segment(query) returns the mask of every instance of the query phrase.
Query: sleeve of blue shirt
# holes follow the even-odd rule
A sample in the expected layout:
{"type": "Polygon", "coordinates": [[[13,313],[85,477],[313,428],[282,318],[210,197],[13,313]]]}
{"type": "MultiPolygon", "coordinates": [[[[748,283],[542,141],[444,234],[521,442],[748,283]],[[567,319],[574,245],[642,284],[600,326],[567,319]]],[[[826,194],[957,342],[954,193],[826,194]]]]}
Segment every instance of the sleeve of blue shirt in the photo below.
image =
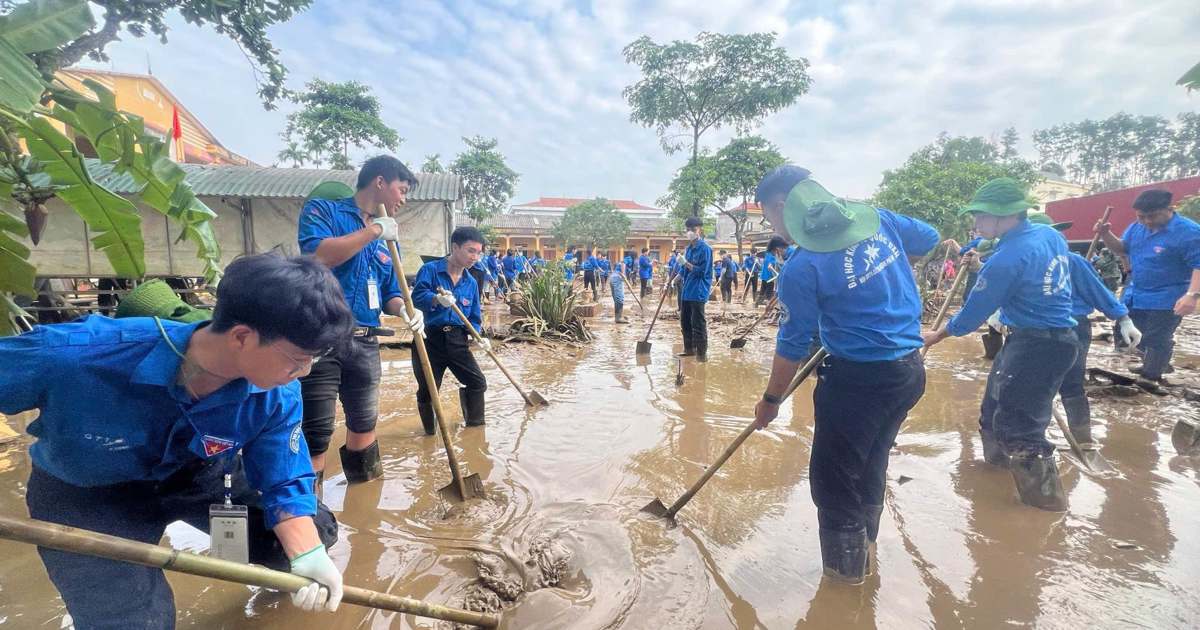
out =
{"type": "Polygon", "coordinates": [[[411,290],[411,296],[415,307],[419,309],[426,315],[430,315],[437,307],[434,300],[439,286],[436,279],[432,264],[426,264],[421,267],[416,276],[414,284],[411,290]]]}
{"type": "MultiPolygon", "coordinates": [[[[388,263],[384,263],[376,256],[373,260],[379,280],[379,286],[382,299],[381,305],[386,307],[387,302],[393,298],[402,297],[395,271],[396,268],[394,259],[388,263]]],[[[390,261],[391,257],[390,248],[382,244],[381,249],[386,250],[390,261]]]]}
{"type": "Polygon", "coordinates": [[[1184,262],[1193,270],[1200,269],[1200,232],[1193,231],[1189,230],[1183,240],[1183,246],[1184,250],[1183,255],[1184,262]]]}
{"type": "Polygon", "coordinates": [[[477,332],[482,333],[482,313],[480,300],[472,296],[471,305],[467,313],[469,322],[470,322],[477,332]]]}
{"type": "Polygon", "coordinates": [[[333,223],[329,215],[329,207],[320,200],[310,200],[303,207],[300,213],[298,225],[298,242],[301,254],[310,255],[316,251],[321,241],[334,235],[333,223]]]}
{"type": "Polygon", "coordinates": [[[1088,305],[1101,311],[1106,317],[1115,320],[1128,315],[1128,308],[1116,299],[1115,295],[1106,287],[1098,274],[1091,265],[1081,256],[1076,253],[1069,256],[1071,273],[1071,289],[1088,305]]]}
{"type": "Polygon", "coordinates": [[[248,484],[262,493],[265,523],[271,529],[280,522],[290,518],[315,515],[317,506],[314,491],[315,475],[312,470],[307,445],[301,435],[292,433],[300,430],[302,418],[301,400],[298,383],[294,382],[280,388],[279,406],[262,432],[243,446],[243,458],[248,484]],[[298,445],[294,452],[292,444],[298,445]]]}
{"type": "Polygon", "coordinates": [[[777,336],[776,353],[791,361],[801,361],[809,356],[811,344],[819,329],[819,313],[817,289],[817,274],[815,268],[795,257],[790,264],[786,265],[778,281],[778,298],[787,316],[780,325],[777,336]]]}
{"type": "Polygon", "coordinates": [[[1006,302],[1017,278],[1021,277],[1023,268],[1020,260],[1011,261],[994,257],[980,270],[977,282],[959,313],[954,316],[947,325],[948,332],[954,336],[963,336],[976,330],[999,308],[1006,302]]]}
{"type": "Polygon", "coordinates": [[[0,371],[0,413],[15,414],[41,406],[46,391],[44,385],[52,380],[50,372],[57,359],[43,343],[44,328],[35,328],[33,331],[16,336],[0,338],[0,364],[11,366],[0,371]]]}
{"type": "Polygon", "coordinates": [[[936,229],[924,222],[910,217],[885,210],[879,210],[885,217],[890,218],[900,237],[902,246],[908,256],[923,256],[936,247],[939,241],[939,235],[936,229]]]}

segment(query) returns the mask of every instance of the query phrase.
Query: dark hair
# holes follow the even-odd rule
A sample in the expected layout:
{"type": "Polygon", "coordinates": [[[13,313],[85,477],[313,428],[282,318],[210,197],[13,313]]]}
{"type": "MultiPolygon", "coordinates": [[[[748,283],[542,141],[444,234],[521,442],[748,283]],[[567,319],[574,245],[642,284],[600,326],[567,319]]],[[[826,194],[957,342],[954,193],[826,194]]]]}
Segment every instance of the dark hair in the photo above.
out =
{"type": "Polygon", "coordinates": [[[777,249],[785,249],[789,246],[787,242],[782,236],[773,236],[770,240],[767,247],[768,251],[774,251],[777,249]]]}
{"type": "Polygon", "coordinates": [[[459,226],[452,232],[450,240],[452,245],[461,245],[471,241],[486,245],[486,241],[480,230],[472,226],[459,226]]]}
{"type": "Polygon", "coordinates": [[[685,228],[690,230],[696,227],[703,227],[703,222],[700,218],[696,217],[688,217],[685,222],[685,228]]]}
{"type": "Polygon", "coordinates": [[[387,184],[397,180],[406,181],[412,187],[416,187],[418,182],[416,177],[404,164],[394,157],[386,155],[379,155],[365,161],[359,171],[357,179],[357,189],[362,190],[371,184],[377,177],[382,177],[387,184]]]}
{"type": "Polygon", "coordinates": [[[1148,213],[1163,209],[1169,207],[1172,201],[1173,196],[1170,191],[1163,189],[1151,189],[1141,192],[1133,203],[1133,207],[1136,211],[1148,213]]]}
{"type": "Polygon", "coordinates": [[[507,249],[506,254],[508,256],[512,256],[513,254],[513,249],[509,248],[511,249],[507,249]]]}
{"type": "Polygon", "coordinates": [[[723,256],[724,255],[726,254],[726,250],[722,250],[724,249],[720,250],[719,249],[719,254],[723,256]]]}
{"type": "Polygon", "coordinates": [[[645,247],[641,249],[641,253],[643,254],[648,253],[648,248],[645,248],[645,247]]]}
{"type": "Polygon", "coordinates": [[[779,195],[787,196],[795,185],[808,178],[811,174],[809,170],[795,165],[788,164],[777,167],[766,174],[761,180],[756,189],[755,201],[761,204],[772,200],[779,195]]]}
{"type": "Polygon", "coordinates": [[[339,347],[350,338],[355,319],[346,302],[341,287],[329,268],[310,256],[288,258],[268,253],[237,258],[225,268],[224,276],[217,288],[217,299],[211,326],[212,333],[223,333],[240,323],[255,330],[264,344],[283,338],[307,352],[317,354],[339,347]]]}

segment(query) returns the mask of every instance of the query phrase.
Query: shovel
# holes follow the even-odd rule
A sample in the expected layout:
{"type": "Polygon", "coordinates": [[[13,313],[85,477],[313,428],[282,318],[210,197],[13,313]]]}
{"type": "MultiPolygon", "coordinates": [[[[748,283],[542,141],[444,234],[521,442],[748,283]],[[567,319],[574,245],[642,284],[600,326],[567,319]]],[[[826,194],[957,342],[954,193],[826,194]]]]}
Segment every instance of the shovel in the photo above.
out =
{"type": "MultiPolygon", "coordinates": [[[[424,379],[432,394],[430,398],[439,431],[446,450],[453,483],[439,489],[439,495],[447,500],[464,501],[484,495],[483,483],[478,474],[470,474],[465,478],[461,475],[454,450],[451,436],[447,428],[444,412],[441,406],[423,335],[413,334],[413,345],[417,351],[424,379]]],[[[402,266],[401,259],[396,243],[389,240],[387,244],[394,268],[401,290],[408,317],[413,317],[416,311],[402,266]]],[[[389,217],[385,204],[379,204],[379,216],[389,217]]]]}
{"type": "Polygon", "coordinates": [[[1172,434],[1172,443],[1176,451],[1179,455],[1186,456],[1196,455],[1200,450],[1200,427],[1193,423],[1186,420],[1179,420],[1174,427],[1172,434]]]}
{"type": "MultiPolygon", "coordinates": [[[[1100,234],[1096,233],[1093,237],[1085,256],[1085,259],[1091,262],[1091,259],[1097,248],[1100,238],[1100,234]]],[[[1110,216],[1113,210],[1113,206],[1107,206],[1103,213],[1099,222],[1102,224],[1109,222],[1110,216]]]]}
{"type": "MultiPolygon", "coordinates": [[[[946,297],[935,318],[931,330],[939,330],[946,317],[950,304],[955,294],[965,281],[968,274],[964,272],[956,275],[955,279],[948,292],[946,297]]],[[[924,358],[930,346],[926,346],[921,349],[921,357],[924,358]]]]}
{"type": "MultiPolygon", "coordinates": [[[[668,292],[665,286],[660,294],[660,301],[657,307],[644,339],[637,342],[635,354],[649,354],[651,349],[651,344],[648,340],[651,334],[653,328],[656,322],[668,292]]],[[[668,287],[673,280],[676,274],[671,274],[667,282],[668,287]]]]}
{"type": "MultiPolygon", "coordinates": [[[[535,390],[531,390],[527,395],[492,350],[485,347],[485,351],[520,394],[528,406],[545,406],[549,404],[547,400],[535,390]]],[[[452,303],[451,307],[478,343],[483,347],[483,338],[475,329],[467,317],[461,310],[457,303],[452,303]]],[[[453,297],[452,293],[440,288],[439,292],[453,297]]]]}
{"type": "Polygon", "coordinates": [[[685,380],[683,372],[683,362],[681,358],[678,362],[677,373],[675,379],[675,386],[680,387],[684,384],[685,380]]]}
{"type": "Polygon", "coordinates": [[[768,302],[764,310],[745,332],[740,336],[732,340],[729,347],[734,349],[743,348],[746,344],[748,336],[757,326],[771,311],[776,304],[778,295],[776,293],[768,302]]]}
{"type": "Polygon", "coordinates": [[[1085,448],[1079,444],[1071,432],[1066,420],[1056,405],[1052,404],[1052,415],[1068,442],[1073,453],[1088,469],[1094,473],[1106,474],[1115,472],[1115,470],[1094,445],[1088,445],[1092,448],[1085,448]]]}
{"type": "MultiPolygon", "coordinates": [[[[687,492],[668,508],[657,498],[642,508],[643,512],[668,519],[673,520],[678,511],[684,507],[751,434],[755,432],[755,424],[753,420],[726,449],[713,464],[708,467],[700,478],[687,492]]],[[[828,354],[825,349],[821,348],[800,368],[781,398],[786,401],[795,390],[815,369],[828,354]]]]}
{"type": "Polygon", "coordinates": [[[634,290],[627,291],[639,307],[640,312],[644,313],[644,308],[637,295],[638,291],[634,290]]]}

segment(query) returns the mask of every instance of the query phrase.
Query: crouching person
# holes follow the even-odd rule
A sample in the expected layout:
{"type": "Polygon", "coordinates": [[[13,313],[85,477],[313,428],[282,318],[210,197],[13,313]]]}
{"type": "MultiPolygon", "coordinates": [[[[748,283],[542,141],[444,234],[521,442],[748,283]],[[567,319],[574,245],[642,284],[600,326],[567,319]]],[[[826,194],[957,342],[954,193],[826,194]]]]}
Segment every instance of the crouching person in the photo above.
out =
{"type": "MultiPolygon", "coordinates": [[[[147,317],[112,319],[95,315],[70,323],[38,327],[19,336],[0,339],[0,395],[0,411],[9,415],[38,408],[40,416],[30,424],[32,469],[25,496],[31,517],[157,545],[168,524],[180,520],[208,532],[211,504],[231,503],[246,507],[246,546],[235,552],[253,562],[311,578],[316,583],[292,596],[293,603],[308,610],[338,608],[343,579],[325,551],[338,538],[335,518],[314,496],[314,476],[301,427],[301,398],[297,379],[350,332],[354,319],[332,274],[314,259],[258,255],[231,262],[220,285],[213,320],[187,324],[147,317]]],[[[78,628],[173,628],[176,616],[173,595],[162,570],[39,547],[43,563],[78,628]]]]}

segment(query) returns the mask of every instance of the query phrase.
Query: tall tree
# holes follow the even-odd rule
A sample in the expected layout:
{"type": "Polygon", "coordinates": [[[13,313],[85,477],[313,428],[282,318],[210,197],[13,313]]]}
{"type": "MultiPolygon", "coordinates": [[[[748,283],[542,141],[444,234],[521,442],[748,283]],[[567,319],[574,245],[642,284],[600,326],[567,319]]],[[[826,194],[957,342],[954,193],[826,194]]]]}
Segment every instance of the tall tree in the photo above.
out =
{"type": "Polygon", "coordinates": [[[460,176],[463,181],[463,195],[467,214],[479,223],[504,210],[514,191],[519,175],[507,165],[504,157],[496,148],[499,142],[495,139],[475,136],[471,138],[462,138],[467,146],[466,150],[458,155],[449,167],[449,171],[460,176]]]}
{"type": "Polygon", "coordinates": [[[617,210],[614,204],[603,198],[595,198],[570,206],[552,230],[553,237],[561,244],[576,244],[585,246],[589,252],[596,247],[609,247],[623,245],[627,240],[631,222],[630,218],[617,210]]]}
{"type": "Polygon", "coordinates": [[[315,78],[307,84],[305,91],[296,97],[302,108],[288,116],[288,126],[282,137],[290,144],[298,136],[305,149],[316,159],[328,159],[333,169],[348,170],[354,167],[349,155],[351,145],[358,148],[379,147],[394,151],[402,141],[395,130],[387,126],[380,118],[381,107],[377,98],[372,95],[369,87],[358,82],[331,83],[315,78]]]}
{"type": "Polygon", "coordinates": [[[1107,190],[1200,174],[1200,117],[1193,113],[1180,114],[1173,122],[1159,116],[1134,116],[1121,112],[1102,120],[1084,120],[1035,131],[1033,137],[1041,162],[1057,162],[1076,181],[1097,190],[1107,190]]]}
{"type": "MultiPolygon", "coordinates": [[[[789,106],[809,89],[808,61],[802,57],[789,57],[787,50],[777,45],[775,33],[761,33],[728,35],[702,32],[694,43],[679,40],[660,45],[644,35],[623,49],[626,61],[639,67],[642,75],[640,80],[624,89],[623,94],[631,108],[631,122],[655,128],[664,150],[672,154],[690,145],[692,163],[699,159],[701,137],[709,130],[731,125],[740,131],[748,131],[769,114],[789,106]]],[[[699,216],[701,205],[692,205],[693,216],[699,216]]]]}
{"type": "Polygon", "coordinates": [[[1014,127],[1010,127],[1004,130],[1000,143],[1000,157],[1006,160],[1018,157],[1019,134],[1014,127]]]}
{"type": "Polygon", "coordinates": [[[445,170],[440,161],[440,154],[433,154],[425,156],[425,160],[421,167],[421,172],[430,173],[443,173],[445,170]]]}
{"type": "Polygon", "coordinates": [[[786,159],[775,146],[760,136],[747,136],[734,139],[715,154],[715,183],[719,212],[731,219],[734,225],[734,234],[740,260],[743,253],[743,239],[749,216],[746,208],[759,182],[767,172],[786,163],[786,159]],[[742,200],[740,205],[730,208],[729,203],[730,198],[742,200]]]}
{"type": "MultiPolygon", "coordinates": [[[[682,231],[687,218],[697,216],[705,219],[707,223],[713,223],[712,214],[723,209],[717,182],[718,176],[716,158],[704,149],[696,159],[685,164],[677,172],[668,186],[667,193],[657,200],[657,204],[668,209],[667,216],[671,230],[682,231]]],[[[711,226],[706,225],[706,231],[711,226]]]]}
{"type": "Polygon", "coordinates": [[[290,139],[285,147],[277,155],[277,159],[281,162],[291,162],[291,168],[299,168],[305,164],[311,157],[308,151],[301,147],[300,143],[294,139],[290,139]]]}

